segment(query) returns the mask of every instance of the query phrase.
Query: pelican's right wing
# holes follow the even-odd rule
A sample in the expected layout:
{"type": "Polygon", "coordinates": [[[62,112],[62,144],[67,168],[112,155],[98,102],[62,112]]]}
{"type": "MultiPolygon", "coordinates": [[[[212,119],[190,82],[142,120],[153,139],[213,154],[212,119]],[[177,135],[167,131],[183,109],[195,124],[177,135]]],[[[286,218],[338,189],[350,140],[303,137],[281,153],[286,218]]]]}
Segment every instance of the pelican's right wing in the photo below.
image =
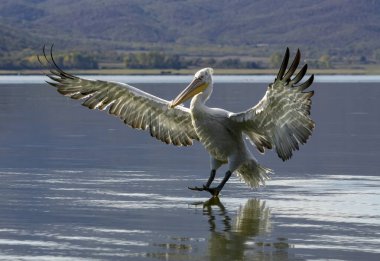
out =
{"type": "Polygon", "coordinates": [[[306,63],[301,70],[292,78],[300,61],[300,52],[298,50],[294,60],[286,73],[286,70],[289,58],[289,49],[287,48],[281,67],[274,82],[270,84],[265,95],[257,105],[243,112],[237,113],[232,113],[230,117],[244,132],[255,145],[259,151],[264,152],[264,148],[275,148],[278,155],[282,160],[288,160],[292,155],[293,151],[299,149],[299,144],[304,144],[311,134],[315,126],[314,121],[310,118],[311,98],[315,91],[304,92],[312,83],[314,78],[314,74],[304,83],[296,85],[301,81],[307,70],[306,63]]]}
{"type": "Polygon", "coordinates": [[[58,92],[73,99],[84,99],[83,105],[91,109],[108,110],[109,113],[118,117],[126,124],[134,128],[145,130],[149,130],[151,136],[168,144],[172,144],[178,146],[185,146],[192,145],[193,141],[199,139],[192,124],[190,110],[181,106],[174,108],[169,108],[169,102],[126,84],[114,82],[87,79],[75,76],[64,71],[58,67],[51,54],[51,61],[46,57],[45,50],[43,55],[50,67],[50,73],[46,75],[54,82],[46,82],[56,87],[58,92]]]}

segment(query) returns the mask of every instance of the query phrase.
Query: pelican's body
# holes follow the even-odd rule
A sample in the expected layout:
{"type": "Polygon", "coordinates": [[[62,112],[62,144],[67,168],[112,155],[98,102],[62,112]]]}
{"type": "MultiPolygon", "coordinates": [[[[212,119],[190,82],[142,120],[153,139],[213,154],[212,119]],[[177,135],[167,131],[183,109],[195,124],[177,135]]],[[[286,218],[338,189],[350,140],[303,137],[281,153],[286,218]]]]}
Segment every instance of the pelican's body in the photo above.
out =
{"type": "Polygon", "coordinates": [[[195,187],[190,189],[209,192],[216,197],[234,172],[251,187],[257,187],[264,182],[272,171],[259,165],[249,150],[245,141],[246,136],[261,153],[265,148],[270,149],[274,148],[281,159],[286,160],[292,156],[292,151],[298,150],[300,144],[304,144],[314,129],[314,122],[309,118],[312,92],[302,92],[313,82],[313,76],[303,84],[296,86],[305,74],[307,69],[306,64],[292,80],[291,77],[295,71],[300,60],[299,50],[292,64],[285,74],[289,57],[288,48],[275,82],[269,85],[266,95],[257,105],[243,112],[235,113],[221,109],[208,107],[206,103],[211,95],[213,88],[212,76],[214,71],[210,68],[204,68],[196,73],[192,82],[171,103],[128,85],[120,83],[89,80],[69,74],[61,70],[55,63],[51,54],[51,61],[45,56],[47,62],[53,67],[48,75],[54,82],[48,83],[58,88],[59,93],[75,99],[86,99],[83,105],[91,109],[109,110],[109,113],[117,116],[123,120],[126,125],[143,130],[148,129],[152,136],[166,143],[181,146],[191,145],[194,139],[200,141],[211,156],[211,172],[207,183],[201,187],[195,187]],[[214,179],[217,168],[227,163],[228,169],[222,182],[216,187],[210,187],[214,179]],[[179,105],[191,98],[190,109],[179,105]]]}
{"type": "Polygon", "coordinates": [[[191,107],[192,123],[201,142],[205,148],[213,158],[214,160],[222,163],[226,163],[231,155],[239,151],[242,159],[245,156],[246,150],[241,131],[237,129],[233,128],[233,122],[229,121],[228,112],[220,109],[212,108],[203,105],[198,107],[191,107]]]}
{"type": "Polygon", "coordinates": [[[249,150],[243,138],[243,133],[229,117],[231,112],[216,108],[210,108],[203,104],[202,106],[191,107],[192,117],[192,122],[202,144],[211,156],[211,169],[216,171],[221,165],[228,163],[230,173],[236,171],[237,174],[251,186],[254,187],[258,187],[258,179],[251,180],[251,176],[260,177],[259,181],[263,181],[267,178],[266,174],[270,173],[271,171],[258,165],[255,159],[249,150]]]}

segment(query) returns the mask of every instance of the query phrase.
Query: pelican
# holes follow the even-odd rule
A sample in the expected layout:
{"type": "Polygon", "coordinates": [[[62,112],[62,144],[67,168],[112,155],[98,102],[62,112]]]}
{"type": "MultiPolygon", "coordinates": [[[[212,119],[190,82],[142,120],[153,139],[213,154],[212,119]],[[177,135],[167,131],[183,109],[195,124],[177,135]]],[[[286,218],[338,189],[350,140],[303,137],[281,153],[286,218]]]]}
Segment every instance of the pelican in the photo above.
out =
{"type": "Polygon", "coordinates": [[[196,72],[192,81],[174,100],[168,101],[160,98],[124,83],[87,79],[73,75],[62,70],[54,60],[51,47],[49,59],[43,47],[43,54],[49,69],[47,76],[51,79],[47,83],[57,88],[58,92],[73,99],[84,100],[82,104],[90,109],[108,110],[109,114],[119,117],[125,124],[133,128],[148,131],[151,136],[165,143],[177,146],[187,146],[192,145],[194,141],[200,142],[210,155],[211,169],[207,182],[199,187],[188,187],[192,190],[209,192],[212,196],[217,197],[233,173],[234,173],[250,187],[255,188],[263,185],[273,171],[259,164],[250,151],[244,139],[248,139],[262,154],[267,149],[274,149],[280,158],[284,161],[290,159],[294,151],[299,149],[299,145],[306,143],[316,125],[310,117],[311,101],[314,91],[303,91],[313,83],[314,75],[300,85],[299,83],[307,72],[307,63],[294,75],[299,64],[301,55],[299,48],[292,63],[288,69],[289,53],[289,48],[287,48],[280,68],[274,81],[269,85],[263,98],[254,106],[244,111],[236,113],[218,108],[210,108],[205,104],[213,92],[213,68],[205,68],[196,72]],[[223,164],[228,164],[228,170],[220,183],[216,186],[211,186],[217,171],[223,164]],[[190,99],[190,108],[186,108],[181,104],[190,99]]]}

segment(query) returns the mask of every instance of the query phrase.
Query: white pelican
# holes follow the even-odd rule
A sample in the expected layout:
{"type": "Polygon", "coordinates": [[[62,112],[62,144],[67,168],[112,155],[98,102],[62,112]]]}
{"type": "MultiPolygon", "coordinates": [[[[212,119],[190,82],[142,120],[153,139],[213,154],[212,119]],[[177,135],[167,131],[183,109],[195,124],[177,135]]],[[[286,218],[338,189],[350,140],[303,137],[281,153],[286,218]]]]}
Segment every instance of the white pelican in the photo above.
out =
{"type": "Polygon", "coordinates": [[[306,63],[299,72],[293,77],[300,61],[300,53],[298,49],[294,60],[286,72],[289,56],[289,49],[287,48],[280,69],[273,83],[269,84],[266,94],[257,105],[243,112],[235,113],[221,109],[207,107],[206,102],[209,98],[213,89],[213,68],[205,68],[198,71],[189,85],[172,101],[167,101],[123,83],[87,79],[75,76],[60,69],[55,62],[51,50],[50,59],[46,55],[44,47],[43,54],[51,70],[47,75],[52,81],[46,82],[56,87],[58,92],[73,99],[84,99],[83,105],[91,109],[108,110],[109,113],[118,117],[126,124],[137,129],[148,130],[151,136],[168,144],[179,146],[191,146],[194,140],[201,142],[211,156],[211,172],[207,182],[201,187],[189,187],[190,190],[207,191],[217,197],[232,173],[236,173],[248,185],[254,188],[265,182],[272,170],[261,166],[250,152],[244,140],[245,136],[262,153],[267,149],[275,149],[279,157],[284,161],[291,158],[293,151],[298,150],[300,144],[304,144],[312,133],[315,125],[310,117],[311,99],[314,92],[303,92],[313,83],[314,75],[302,84],[295,85],[301,81],[307,70],[306,63]],[[210,187],[214,179],[217,169],[224,164],[228,164],[228,170],[220,184],[214,187],[210,187]],[[192,97],[190,108],[183,107],[181,104],[192,97]]]}

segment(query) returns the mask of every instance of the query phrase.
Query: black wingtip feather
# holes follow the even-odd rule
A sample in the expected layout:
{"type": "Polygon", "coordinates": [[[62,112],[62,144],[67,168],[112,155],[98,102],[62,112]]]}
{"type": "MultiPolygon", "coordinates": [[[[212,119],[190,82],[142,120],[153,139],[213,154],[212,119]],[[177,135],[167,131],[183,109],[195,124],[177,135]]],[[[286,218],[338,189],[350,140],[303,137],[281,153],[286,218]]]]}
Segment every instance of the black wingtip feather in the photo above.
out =
{"type": "Polygon", "coordinates": [[[61,78],[66,78],[75,79],[75,76],[64,71],[59,67],[54,58],[53,53],[54,43],[53,43],[50,48],[50,52],[49,55],[47,55],[46,46],[44,43],[42,50],[44,59],[45,59],[46,63],[44,63],[42,62],[40,57],[38,55],[37,57],[40,63],[43,65],[47,64],[50,68],[50,73],[55,75],[61,78]]]}
{"type": "Polygon", "coordinates": [[[62,85],[59,83],[47,81],[44,81],[50,85],[54,86],[54,87],[58,88],[58,92],[59,90],[59,89],[62,85]]]}
{"type": "Polygon", "coordinates": [[[304,90],[306,89],[313,83],[314,79],[314,74],[312,74],[309,79],[305,82],[298,86],[299,89],[303,91],[304,90]]]}
{"type": "Polygon", "coordinates": [[[289,49],[287,46],[286,50],[281,66],[277,75],[277,78],[275,79],[281,80],[284,74],[287,67],[288,62],[289,58],[289,49]]]}
{"type": "Polygon", "coordinates": [[[297,49],[297,52],[293,61],[287,72],[284,76],[283,79],[284,81],[288,81],[292,75],[293,75],[297,68],[299,64],[301,55],[299,49],[297,49]]]}
{"type": "Polygon", "coordinates": [[[67,73],[60,68],[55,61],[54,57],[53,56],[53,50],[54,44],[52,44],[50,50],[50,54],[51,60],[53,64],[56,69],[61,75],[62,76],[66,77],[67,78],[73,79],[76,77],[72,75],[68,73],[67,73]]]}
{"type": "Polygon", "coordinates": [[[305,64],[294,78],[295,79],[292,79],[293,84],[296,84],[301,81],[305,74],[306,74],[308,67],[308,66],[309,65],[305,64]]]}

